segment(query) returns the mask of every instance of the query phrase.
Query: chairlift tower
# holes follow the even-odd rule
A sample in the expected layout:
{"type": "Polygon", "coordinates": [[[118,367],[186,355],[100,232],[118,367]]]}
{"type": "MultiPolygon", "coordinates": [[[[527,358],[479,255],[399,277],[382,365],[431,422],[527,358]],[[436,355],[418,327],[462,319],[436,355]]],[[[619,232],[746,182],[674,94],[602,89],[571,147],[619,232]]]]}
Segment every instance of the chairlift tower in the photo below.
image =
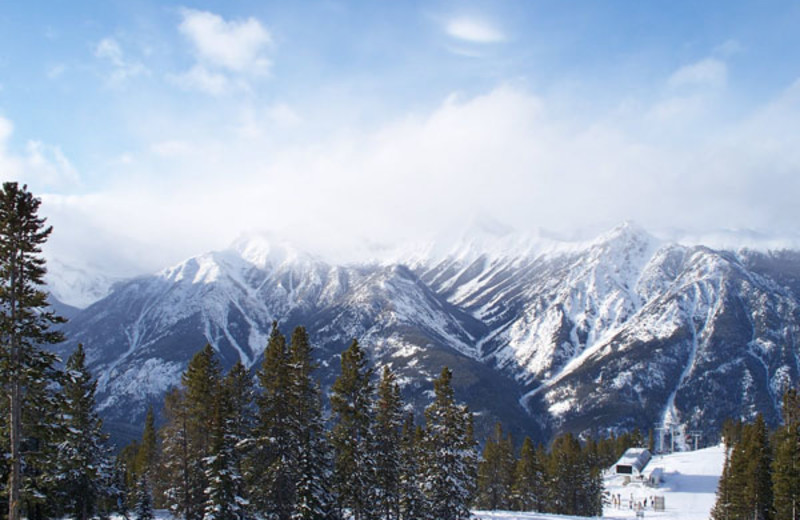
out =
{"type": "Polygon", "coordinates": [[[699,442],[702,437],[702,431],[697,430],[693,430],[688,432],[688,437],[690,437],[694,442],[694,451],[697,451],[699,448],[699,442]]]}

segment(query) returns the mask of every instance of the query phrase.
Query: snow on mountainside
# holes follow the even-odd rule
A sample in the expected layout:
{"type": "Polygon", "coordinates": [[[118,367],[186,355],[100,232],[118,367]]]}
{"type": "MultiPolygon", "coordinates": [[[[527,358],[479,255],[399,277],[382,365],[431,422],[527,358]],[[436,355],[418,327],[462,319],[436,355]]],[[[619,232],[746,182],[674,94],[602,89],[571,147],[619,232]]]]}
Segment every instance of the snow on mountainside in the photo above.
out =
{"type": "Polygon", "coordinates": [[[377,364],[390,364],[399,372],[408,400],[422,408],[430,382],[446,364],[462,375],[462,396],[480,416],[482,429],[498,418],[521,429],[544,428],[542,435],[567,430],[578,432],[650,427],[673,420],[704,428],[712,437],[721,421],[730,416],[748,417],[759,411],[775,423],[782,389],[800,379],[797,341],[800,331],[800,254],[790,253],[729,252],[662,242],[632,224],[624,224],[592,241],[581,243],[522,237],[498,226],[487,226],[453,244],[428,247],[373,263],[336,265],[260,234],[241,238],[228,250],[199,255],[156,274],[119,282],[108,295],[79,313],[64,327],[70,341],[59,348],[65,352],[81,341],[100,380],[101,406],[107,418],[122,428],[175,383],[192,354],[208,342],[215,348],[226,367],[241,359],[249,367],[257,366],[274,319],[286,334],[296,325],[306,325],[317,348],[322,384],[330,384],[338,372],[338,355],[354,337],[364,344],[377,364]]]}

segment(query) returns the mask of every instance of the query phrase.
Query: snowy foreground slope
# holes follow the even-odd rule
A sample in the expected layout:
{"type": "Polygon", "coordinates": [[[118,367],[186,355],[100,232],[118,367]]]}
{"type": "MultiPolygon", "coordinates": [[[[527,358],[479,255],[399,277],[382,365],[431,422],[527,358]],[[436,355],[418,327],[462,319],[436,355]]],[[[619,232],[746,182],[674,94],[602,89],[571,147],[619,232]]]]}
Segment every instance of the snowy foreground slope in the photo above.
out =
{"type": "MultiPolygon", "coordinates": [[[[605,490],[611,494],[619,494],[622,499],[622,508],[614,508],[606,503],[603,518],[614,519],[636,518],[636,511],[629,508],[630,496],[637,503],[653,496],[663,496],[665,501],[665,511],[657,512],[648,507],[644,512],[644,517],[662,520],[707,520],[710,516],[710,512],[714,504],[717,485],[724,465],[724,447],[722,445],[691,452],[682,452],[654,457],[647,466],[645,475],[655,468],[663,468],[663,481],[659,487],[652,488],[636,483],[623,485],[621,477],[614,476],[606,477],[605,490]]],[[[492,511],[493,512],[477,511],[475,516],[482,520],[503,520],[576,519],[580,517],[527,513],[492,511]]]]}

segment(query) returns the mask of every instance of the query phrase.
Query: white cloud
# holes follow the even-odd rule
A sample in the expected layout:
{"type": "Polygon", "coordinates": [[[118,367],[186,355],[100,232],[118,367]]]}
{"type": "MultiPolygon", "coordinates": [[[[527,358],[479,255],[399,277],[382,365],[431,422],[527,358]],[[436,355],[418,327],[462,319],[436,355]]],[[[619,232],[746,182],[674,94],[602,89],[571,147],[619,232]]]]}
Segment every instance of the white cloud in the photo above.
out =
{"type": "Polygon", "coordinates": [[[668,80],[668,84],[672,87],[696,86],[701,87],[724,87],[727,81],[727,67],[724,61],[713,58],[708,58],[698,62],[684,66],[675,71],[668,80]]]}
{"type": "Polygon", "coordinates": [[[161,141],[129,167],[138,174],[116,179],[98,194],[62,199],[53,223],[76,229],[92,229],[93,236],[109,237],[106,248],[129,259],[147,259],[146,269],[154,270],[193,254],[224,246],[244,230],[265,228],[322,251],[362,251],[364,243],[393,243],[454,226],[481,210],[523,231],[544,227],[561,233],[581,229],[597,232],[629,218],[650,229],[680,229],[695,232],[726,228],[768,230],[775,234],[794,232],[800,211],[795,199],[800,188],[800,86],[795,86],[743,119],[685,137],[685,130],[695,123],[693,110],[661,108],[666,122],[653,117],[664,101],[602,116],[564,113],[564,106],[514,86],[501,86],[476,97],[450,96],[432,110],[407,115],[368,129],[342,128],[319,137],[275,143],[284,128],[270,116],[274,108],[280,119],[295,110],[269,106],[231,113],[224,132],[218,124],[193,128],[191,146],[180,136],[173,141],[161,141]],[[251,132],[239,132],[243,119],[249,118],[251,132]]]}
{"type": "Polygon", "coordinates": [[[486,21],[475,18],[465,17],[458,17],[448,21],[445,26],[446,33],[452,37],[461,40],[473,43],[485,44],[502,42],[506,40],[506,36],[499,30],[486,21]]]}
{"type": "Polygon", "coordinates": [[[270,62],[264,54],[273,41],[270,35],[259,21],[252,17],[245,20],[226,21],[220,16],[211,12],[183,9],[181,13],[183,18],[178,29],[193,44],[199,61],[239,73],[262,74],[267,73],[270,62]]]}
{"type": "Polygon", "coordinates": [[[230,90],[234,83],[224,74],[211,71],[201,64],[197,64],[184,73],[169,76],[170,80],[177,85],[187,90],[197,90],[214,95],[220,95],[230,90]]]}
{"type": "Polygon", "coordinates": [[[117,84],[138,76],[149,74],[149,70],[141,63],[136,61],[127,59],[118,41],[110,37],[102,39],[95,47],[94,52],[95,57],[106,62],[111,66],[111,70],[107,78],[110,83],[117,84]]]}
{"type": "Polygon", "coordinates": [[[26,143],[25,150],[21,153],[15,153],[9,149],[9,143],[13,130],[13,122],[0,116],[0,170],[5,178],[28,184],[37,189],[67,189],[80,183],[78,172],[58,146],[48,145],[36,140],[30,140],[26,143]]]}

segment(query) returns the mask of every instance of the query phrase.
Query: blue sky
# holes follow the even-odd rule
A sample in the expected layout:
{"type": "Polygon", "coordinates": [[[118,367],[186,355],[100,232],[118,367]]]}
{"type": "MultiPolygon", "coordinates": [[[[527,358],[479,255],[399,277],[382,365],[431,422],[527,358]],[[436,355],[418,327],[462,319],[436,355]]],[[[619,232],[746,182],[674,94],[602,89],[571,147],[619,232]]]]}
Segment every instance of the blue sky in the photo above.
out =
{"type": "Polygon", "coordinates": [[[156,2],[134,1],[60,2],[7,2],[0,7],[0,178],[24,181],[45,200],[43,211],[55,226],[51,254],[118,273],[152,270],[195,253],[223,247],[245,230],[267,230],[322,251],[419,239],[487,214],[525,232],[544,228],[562,234],[598,232],[628,218],[667,236],[705,236],[724,230],[750,230],[775,242],[797,243],[800,183],[800,5],[796,2],[541,2],[156,2]]]}

